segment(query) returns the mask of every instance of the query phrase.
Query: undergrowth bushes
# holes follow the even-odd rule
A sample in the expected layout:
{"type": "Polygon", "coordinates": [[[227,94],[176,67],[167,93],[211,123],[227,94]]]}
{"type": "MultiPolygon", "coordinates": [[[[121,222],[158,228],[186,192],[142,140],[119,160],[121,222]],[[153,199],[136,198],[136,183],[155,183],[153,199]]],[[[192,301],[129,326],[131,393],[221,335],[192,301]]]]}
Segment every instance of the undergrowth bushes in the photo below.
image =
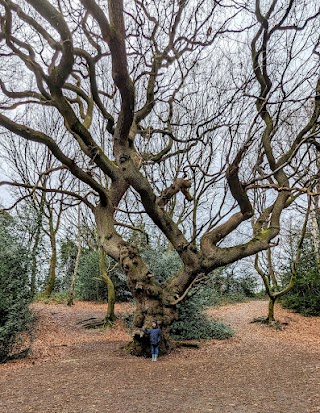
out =
{"type": "MultiPolygon", "coordinates": [[[[311,234],[307,233],[304,241],[302,253],[298,268],[298,272],[294,286],[292,290],[288,294],[281,298],[281,304],[285,307],[302,314],[306,316],[320,316],[320,276],[319,265],[314,243],[311,234]]],[[[282,274],[284,283],[287,283],[291,275],[291,271],[288,270],[282,274]]]]}
{"type": "Polygon", "coordinates": [[[0,364],[12,358],[25,355],[28,350],[28,346],[26,342],[26,336],[28,328],[30,328],[32,318],[28,306],[30,302],[30,296],[28,282],[28,257],[26,249],[19,241],[14,233],[14,221],[8,214],[0,214],[0,364]]]}

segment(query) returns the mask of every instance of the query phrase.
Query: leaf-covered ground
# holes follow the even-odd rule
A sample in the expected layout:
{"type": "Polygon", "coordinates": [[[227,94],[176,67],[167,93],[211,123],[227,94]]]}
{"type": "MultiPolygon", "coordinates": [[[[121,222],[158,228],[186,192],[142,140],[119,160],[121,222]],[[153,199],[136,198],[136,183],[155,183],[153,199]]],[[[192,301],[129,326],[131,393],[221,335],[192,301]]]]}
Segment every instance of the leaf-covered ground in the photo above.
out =
{"type": "MultiPolygon", "coordinates": [[[[126,355],[122,347],[130,337],[119,320],[114,330],[84,330],[76,322],[91,317],[104,317],[106,306],[79,302],[74,306],[34,304],[34,309],[38,317],[32,352],[27,359],[0,366],[0,413],[28,412],[39,413],[91,413],[95,412],[130,413],[183,413],[187,412],[246,413],[305,413],[320,412],[320,318],[308,318],[277,308],[277,317],[282,321],[290,323],[279,332],[264,325],[249,323],[255,318],[266,314],[267,302],[253,301],[207,310],[210,316],[230,324],[237,331],[234,338],[224,341],[212,340],[200,343],[200,349],[180,349],[154,363],[149,359],[137,358],[126,355]]],[[[118,305],[117,314],[123,314],[130,311],[130,305],[118,305]]]]}

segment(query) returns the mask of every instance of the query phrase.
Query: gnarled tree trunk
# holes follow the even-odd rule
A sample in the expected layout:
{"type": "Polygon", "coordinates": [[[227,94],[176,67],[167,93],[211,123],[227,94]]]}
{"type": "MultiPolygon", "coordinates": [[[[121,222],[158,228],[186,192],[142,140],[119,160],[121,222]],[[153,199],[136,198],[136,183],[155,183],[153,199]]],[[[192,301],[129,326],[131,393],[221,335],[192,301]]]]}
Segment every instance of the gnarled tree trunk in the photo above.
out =
{"type": "Polygon", "coordinates": [[[132,354],[137,355],[149,354],[149,349],[150,345],[147,338],[141,336],[141,331],[142,327],[150,328],[153,320],[157,320],[162,330],[162,339],[160,347],[160,351],[164,354],[171,350],[172,346],[170,338],[170,327],[176,316],[176,310],[175,306],[168,306],[165,301],[165,293],[159,284],[155,281],[154,276],[143,261],[140,256],[137,248],[131,245],[123,245],[120,249],[120,263],[127,276],[127,282],[136,302],[136,305],[133,322],[133,342],[130,347],[132,354]]]}
{"type": "Polygon", "coordinates": [[[170,338],[170,326],[176,317],[176,307],[167,304],[167,297],[162,287],[157,283],[149,269],[142,259],[137,248],[123,240],[116,232],[114,228],[113,209],[99,205],[94,210],[97,226],[98,242],[111,257],[118,261],[127,278],[127,284],[135,300],[136,305],[133,322],[133,339],[128,348],[131,353],[135,355],[143,355],[148,354],[148,350],[149,342],[145,337],[141,337],[141,331],[142,327],[151,327],[152,320],[156,319],[161,327],[162,331],[162,340],[160,350],[162,353],[166,353],[170,350],[172,346],[170,338]]]}
{"type": "Polygon", "coordinates": [[[34,296],[36,292],[37,274],[37,258],[39,245],[40,241],[42,226],[43,215],[45,199],[45,195],[44,191],[41,195],[39,210],[37,211],[36,222],[36,231],[34,239],[34,243],[32,248],[31,257],[31,270],[30,289],[31,297],[35,297],[34,296]]]}

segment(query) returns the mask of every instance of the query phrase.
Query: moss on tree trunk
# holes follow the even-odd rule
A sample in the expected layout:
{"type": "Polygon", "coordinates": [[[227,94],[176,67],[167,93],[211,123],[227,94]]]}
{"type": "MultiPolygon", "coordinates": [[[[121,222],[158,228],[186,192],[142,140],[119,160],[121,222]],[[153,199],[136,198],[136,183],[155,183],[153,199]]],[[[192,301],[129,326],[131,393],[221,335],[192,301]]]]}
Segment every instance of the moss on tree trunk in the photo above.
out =
{"type": "Polygon", "coordinates": [[[109,323],[113,323],[116,319],[115,310],[115,290],[114,285],[106,270],[105,265],[105,256],[104,251],[102,247],[100,247],[99,252],[99,260],[100,274],[107,286],[108,298],[108,304],[107,313],[104,320],[105,324],[109,323]]]}
{"type": "Polygon", "coordinates": [[[276,299],[276,298],[269,296],[268,314],[268,315],[267,319],[268,323],[273,323],[275,321],[274,314],[274,310],[276,299]]]}

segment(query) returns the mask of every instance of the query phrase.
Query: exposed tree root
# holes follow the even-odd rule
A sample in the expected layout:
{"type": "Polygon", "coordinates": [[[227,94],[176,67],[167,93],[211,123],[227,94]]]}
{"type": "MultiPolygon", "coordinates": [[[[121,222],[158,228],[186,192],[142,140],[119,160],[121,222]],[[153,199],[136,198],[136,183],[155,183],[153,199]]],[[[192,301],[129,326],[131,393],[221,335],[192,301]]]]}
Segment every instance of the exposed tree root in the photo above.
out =
{"type": "Polygon", "coordinates": [[[84,328],[88,329],[105,328],[112,328],[114,325],[114,320],[112,320],[108,318],[100,319],[94,318],[90,318],[81,321],[77,323],[77,325],[81,325],[84,328]]]}
{"type": "Polygon", "coordinates": [[[282,322],[275,320],[269,320],[268,318],[264,317],[258,317],[251,321],[251,323],[258,323],[266,325],[276,330],[283,330],[284,326],[288,325],[288,322],[282,322]]]}

